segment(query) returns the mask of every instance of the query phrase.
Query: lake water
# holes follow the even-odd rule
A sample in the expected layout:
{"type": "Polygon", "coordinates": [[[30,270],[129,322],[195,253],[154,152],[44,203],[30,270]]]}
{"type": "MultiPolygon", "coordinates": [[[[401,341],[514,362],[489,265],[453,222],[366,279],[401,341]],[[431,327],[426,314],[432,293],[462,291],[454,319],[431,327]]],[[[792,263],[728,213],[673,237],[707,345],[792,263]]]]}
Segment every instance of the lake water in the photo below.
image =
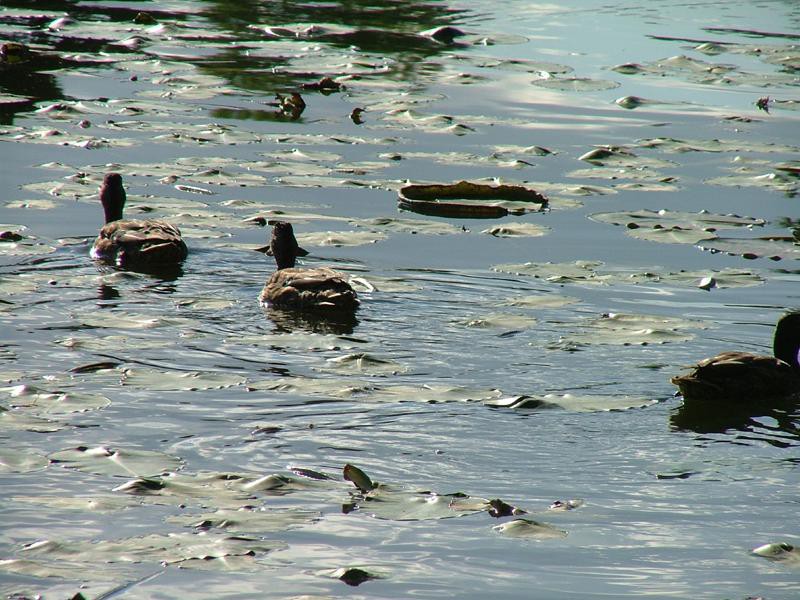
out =
{"type": "Polygon", "coordinates": [[[0,246],[0,593],[16,598],[251,598],[255,597],[472,598],[796,598],[800,592],[800,557],[789,550],[773,561],[751,552],[766,543],[798,544],[800,410],[773,409],[696,412],[685,408],[669,379],[697,360],[727,349],[770,353],[773,325],[786,309],[800,307],[797,176],[800,165],[800,5],[796,2],[393,2],[8,2],[0,8],[0,41],[25,43],[36,54],[0,63],[0,231],[10,232],[0,246]],[[270,233],[252,217],[292,220],[309,266],[331,265],[359,279],[362,304],[354,321],[328,322],[260,307],[256,297],[275,264],[258,251],[270,233]],[[96,266],[87,254],[103,218],[96,191],[105,171],[123,173],[129,218],[163,218],[180,226],[191,252],[180,271],[165,277],[96,266]],[[550,197],[548,210],[488,219],[427,216],[397,209],[398,189],[406,182],[447,184],[463,180],[527,185],[550,197]],[[275,94],[302,93],[307,108],[296,119],[275,107],[275,94]],[[383,485],[367,494],[342,476],[346,463],[383,485]],[[492,518],[485,500],[499,499],[528,513],[492,518]],[[446,25],[467,35],[440,41],[421,33],[446,25]],[[305,87],[326,75],[344,87],[326,93],[305,87]]]}

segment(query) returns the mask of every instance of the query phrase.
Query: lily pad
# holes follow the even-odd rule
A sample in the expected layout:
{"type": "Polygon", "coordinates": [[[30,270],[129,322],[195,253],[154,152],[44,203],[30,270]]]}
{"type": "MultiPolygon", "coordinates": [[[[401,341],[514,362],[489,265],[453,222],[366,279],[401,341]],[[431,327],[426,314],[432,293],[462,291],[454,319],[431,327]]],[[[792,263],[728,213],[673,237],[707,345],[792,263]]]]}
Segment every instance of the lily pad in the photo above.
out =
{"type": "Polygon", "coordinates": [[[579,302],[577,298],[555,294],[540,294],[538,295],[532,295],[513,297],[503,303],[510,306],[535,309],[558,308],[579,302]]]}
{"type": "Polygon", "coordinates": [[[472,328],[499,328],[507,330],[514,330],[525,329],[533,326],[538,322],[535,318],[522,315],[516,315],[505,313],[492,313],[484,316],[455,321],[457,324],[472,328]]]}
{"type": "Polygon", "coordinates": [[[549,77],[535,80],[532,83],[537,86],[553,90],[572,92],[589,92],[609,90],[621,86],[617,81],[576,77],[568,78],[563,78],[549,77]]]}
{"type": "Polygon", "coordinates": [[[156,475],[162,472],[182,467],[182,461],[178,458],[160,452],[100,446],[91,448],[84,446],[80,446],[52,453],[48,457],[52,462],[61,464],[65,467],[101,475],[116,476],[139,476],[156,475]]]}
{"type": "Polygon", "coordinates": [[[509,537],[520,538],[545,539],[559,539],[567,536],[567,532],[556,528],[547,524],[528,519],[516,519],[493,527],[493,529],[502,535],[509,537]]]}
{"type": "Polygon", "coordinates": [[[15,448],[0,448],[0,473],[25,473],[42,470],[48,466],[49,462],[48,458],[33,451],[15,448]]]}
{"type": "Polygon", "coordinates": [[[654,404],[658,401],[650,398],[613,395],[598,395],[547,394],[543,395],[528,395],[509,397],[485,401],[484,404],[492,407],[530,410],[563,409],[574,412],[598,412],[627,410],[635,408],[643,408],[654,404]]]}
{"type": "Polygon", "coordinates": [[[24,554],[35,557],[44,557],[53,560],[95,564],[110,563],[135,563],[150,562],[188,566],[188,561],[195,560],[207,561],[209,566],[213,568],[226,569],[226,557],[246,557],[288,547],[285,543],[241,536],[234,537],[203,532],[193,533],[152,534],[146,536],[94,542],[89,543],[82,541],[73,542],[44,540],[27,545],[23,549],[24,554]]]}
{"type": "Polygon", "coordinates": [[[788,566],[795,568],[800,568],[800,552],[795,545],[786,542],[776,542],[762,545],[752,550],[753,554],[767,559],[771,561],[780,562],[788,566]]]}
{"type": "Polygon", "coordinates": [[[201,530],[218,529],[233,533],[257,533],[261,534],[287,530],[295,526],[313,523],[320,517],[319,513],[310,511],[292,510],[282,510],[246,507],[242,507],[237,510],[225,509],[220,509],[213,512],[196,515],[188,514],[169,517],[165,521],[195,528],[201,530]]]}
{"type": "Polygon", "coordinates": [[[363,352],[361,353],[352,353],[329,359],[326,362],[327,366],[318,370],[342,373],[360,374],[370,376],[385,376],[394,375],[403,372],[407,369],[393,360],[383,359],[363,352]]]}
{"type": "Polygon", "coordinates": [[[718,238],[711,240],[704,240],[698,243],[701,249],[713,252],[720,252],[732,255],[740,256],[747,259],[768,258],[773,260],[790,259],[800,259],[800,246],[792,238],[780,236],[774,237],[744,238],[718,238]]]}
{"type": "Polygon", "coordinates": [[[708,326],[701,321],[672,317],[651,315],[609,313],[584,322],[580,325],[584,330],[578,334],[572,334],[562,338],[559,345],[570,347],[586,345],[645,345],[688,341],[695,336],[687,331],[691,329],[704,329],[708,326]]]}
{"type": "Polygon", "coordinates": [[[301,247],[310,246],[333,246],[337,247],[346,246],[358,246],[368,244],[376,243],[387,238],[385,234],[378,232],[341,231],[335,232],[327,231],[329,232],[314,232],[301,234],[296,237],[301,247]]]}
{"type": "Polygon", "coordinates": [[[22,407],[37,415],[61,415],[98,409],[108,406],[111,402],[107,397],[100,395],[74,391],[49,391],[28,385],[19,385],[12,387],[0,389],[0,392],[8,394],[8,400],[13,406],[22,407]]]}
{"type": "Polygon", "coordinates": [[[212,389],[220,389],[237,386],[244,383],[245,378],[238,375],[222,373],[165,371],[150,369],[124,369],[122,377],[122,385],[133,386],[152,391],[191,390],[192,391],[212,389]]]}
{"type": "Polygon", "coordinates": [[[498,237],[540,237],[545,235],[549,232],[549,228],[531,223],[507,223],[509,224],[497,225],[486,229],[481,232],[498,237]]]}
{"type": "Polygon", "coordinates": [[[464,218],[495,218],[504,216],[510,213],[517,214],[535,210],[542,210],[548,203],[547,198],[535,190],[523,186],[509,185],[490,185],[461,181],[454,184],[407,185],[400,189],[398,201],[400,208],[423,214],[464,218]],[[454,199],[461,199],[453,203],[454,199]]]}

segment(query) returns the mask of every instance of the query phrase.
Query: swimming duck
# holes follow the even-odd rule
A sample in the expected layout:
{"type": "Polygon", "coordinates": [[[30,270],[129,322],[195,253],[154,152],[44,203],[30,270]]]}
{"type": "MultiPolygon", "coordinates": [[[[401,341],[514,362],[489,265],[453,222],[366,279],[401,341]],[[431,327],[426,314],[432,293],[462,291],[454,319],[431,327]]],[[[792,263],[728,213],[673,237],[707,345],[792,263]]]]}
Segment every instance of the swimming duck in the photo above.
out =
{"type": "Polygon", "coordinates": [[[126,193],[119,173],[107,173],[100,188],[100,198],[105,214],[105,223],[95,241],[91,250],[91,257],[109,263],[128,268],[145,267],[154,268],[178,264],[187,256],[188,250],[177,227],[163,221],[153,220],[122,220],[123,210],[126,200],[126,193]]]}
{"type": "Polygon", "coordinates": [[[287,308],[336,312],[354,311],[359,305],[356,293],[347,280],[346,275],[325,267],[306,269],[295,267],[296,257],[307,255],[307,251],[299,247],[290,223],[277,221],[269,223],[273,226],[272,235],[267,253],[275,258],[277,268],[265,285],[260,295],[260,302],[280,308],[287,308]]]}
{"type": "Polygon", "coordinates": [[[691,373],[671,378],[671,382],[679,387],[684,399],[739,402],[752,401],[764,398],[800,398],[800,364],[797,359],[800,348],[800,312],[791,312],[784,315],[778,322],[775,329],[773,348],[774,356],[756,355],[743,352],[726,352],[704,360],[697,364],[691,373]]]}

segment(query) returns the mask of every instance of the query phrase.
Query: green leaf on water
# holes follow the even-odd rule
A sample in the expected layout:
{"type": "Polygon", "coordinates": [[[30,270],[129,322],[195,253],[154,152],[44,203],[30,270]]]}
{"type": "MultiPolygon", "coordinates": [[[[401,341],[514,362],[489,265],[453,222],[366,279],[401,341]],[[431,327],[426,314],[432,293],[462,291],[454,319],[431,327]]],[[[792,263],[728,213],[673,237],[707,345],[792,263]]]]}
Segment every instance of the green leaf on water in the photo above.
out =
{"type": "Polygon", "coordinates": [[[795,242],[793,238],[786,236],[778,236],[774,237],[744,238],[720,238],[702,241],[698,244],[700,248],[713,252],[719,252],[742,257],[747,259],[768,258],[773,260],[790,259],[800,259],[800,245],[795,242]]]}
{"type": "Polygon", "coordinates": [[[532,83],[537,86],[552,90],[571,92],[589,92],[609,90],[619,87],[619,83],[615,81],[577,77],[567,78],[550,77],[534,80],[532,83]]]}
{"type": "Polygon", "coordinates": [[[577,298],[555,294],[538,294],[536,295],[519,296],[510,298],[503,302],[504,305],[526,308],[537,309],[558,308],[579,302],[577,298]]]}
{"type": "Polygon", "coordinates": [[[354,226],[359,227],[375,228],[388,231],[401,233],[422,234],[436,235],[455,234],[464,233],[463,229],[447,222],[416,219],[395,218],[389,217],[381,217],[383,218],[361,219],[352,219],[348,222],[354,226]]]}
{"type": "Polygon", "coordinates": [[[321,515],[317,512],[298,510],[284,510],[249,507],[243,507],[235,510],[229,509],[219,509],[212,512],[200,514],[185,514],[168,517],[165,521],[205,531],[212,529],[236,533],[263,534],[286,530],[297,526],[310,524],[318,520],[321,515]]]}
{"type": "Polygon", "coordinates": [[[480,232],[497,237],[540,237],[545,235],[551,230],[547,227],[530,223],[507,223],[500,225],[496,225],[480,232]]]}
{"type": "Polygon", "coordinates": [[[385,234],[379,232],[353,231],[330,231],[326,232],[317,232],[305,233],[297,235],[297,240],[301,247],[314,246],[333,246],[337,247],[346,246],[357,246],[379,242],[387,238],[385,234]]]}
{"type": "Polygon", "coordinates": [[[90,447],[80,446],[51,453],[48,457],[52,462],[60,464],[64,467],[101,475],[114,476],[143,476],[154,475],[181,467],[183,462],[178,458],[160,452],[103,446],[90,447]]]}
{"type": "Polygon", "coordinates": [[[24,408],[29,413],[40,416],[62,415],[99,409],[106,407],[112,403],[106,396],[70,390],[62,391],[50,391],[30,385],[18,385],[0,389],[0,393],[6,395],[6,400],[14,406],[24,408]]]}
{"type": "Polygon", "coordinates": [[[359,353],[351,353],[326,360],[326,367],[315,369],[321,371],[328,371],[336,373],[344,373],[383,377],[400,373],[406,371],[406,367],[392,360],[380,358],[366,353],[361,352],[359,353]]]}
{"type": "Polygon", "coordinates": [[[547,539],[559,539],[567,536],[567,532],[556,528],[547,524],[528,519],[515,519],[493,527],[494,530],[504,536],[518,538],[547,539]]]}
{"type": "Polygon", "coordinates": [[[472,328],[498,328],[508,330],[513,330],[526,329],[533,326],[538,322],[535,318],[522,315],[517,315],[500,312],[488,314],[483,316],[458,320],[454,321],[456,324],[472,328]]]}
{"type": "Polygon", "coordinates": [[[0,448],[0,473],[26,473],[45,469],[49,463],[48,458],[37,453],[31,450],[16,448],[0,448]]]}
{"type": "Polygon", "coordinates": [[[226,561],[227,557],[249,557],[288,547],[284,542],[241,536],[229,536],[206,532],[190,533],[152,534],[146,536],[89,542],[85,541],[63,541],[43,540],[25,546],[22,551],[25,555],[81,564],[125,563],[161,563],[169,565],[191,566],[188,561],[206,561],[206,567],[227,570],[226,561]]]}
{"type": "Polygon", "coordinates": [[[153,369],[137,368],[133,369],[124,369],[122,377],[122,384],[152,391],[193,390],[220,389],[242,385],[246,380],[243,376],[225,373],[200,372],[190,371],[186,372],[157,370],[153,369]]]}
{"type": "Polygon", "coordinates": [[[617,395],[600,395],[547,394],[543,395],[525,395],[501,398],[484,402],[486,405],[499,408],[510,408],[516,410],[533,410],[562,409],[574,412],[599,412],[627,410],[637,408],[643,408],[654,404],[658,401],[651,398],[617,395]]]}
{"type": "Polygon", "coordinates": [[[555,347],[567,347],[571,348],[587,345],[638,345],[661,344],[673,342],[683,342],[693,339],[694,335],[687,330],[708,328],[708,324],[701,321],[676,317],[653,315],[609,313],[583,321],[579,325],[581,332],[564,336],[555,347]]]}

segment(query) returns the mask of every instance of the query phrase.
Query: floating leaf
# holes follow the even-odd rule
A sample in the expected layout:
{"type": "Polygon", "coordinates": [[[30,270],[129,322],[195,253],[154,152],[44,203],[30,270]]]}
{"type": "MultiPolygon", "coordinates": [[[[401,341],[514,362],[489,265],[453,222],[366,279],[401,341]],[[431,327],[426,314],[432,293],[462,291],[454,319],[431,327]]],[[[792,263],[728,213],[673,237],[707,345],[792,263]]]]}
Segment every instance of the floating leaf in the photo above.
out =
{"type": "Polygon", "coordinates": [[[570,347],[593,344],[649,345],[691,340],[694,336],[685,330],[708,327],[702,321],[663,316],[609,313],[582,323],[583,331],[579,334],[570,335],[562,338],[560,345],[570,347]]]}
{"type": "Polygon", "coordinates": [[[213,534],[209,532],[191,533],[153,534],[145,536],[103,541],[90,543],[43,540],[23,547],[23,553],[35,557],[44,557],[54,560],[86,564],[160,562],[166,564],[178,564],[183,567],[190,566],[187,561],[196,560],[207,561],[207,567],[226,569],[225,558],[230,557],[245,557],[287,547],[285,543],[241,536],[232,537],[213,534]]]}
{"type": "Polygon", "coordinates": [[[615,81],[585,78],[561,78],[549,77],[551,78],[537,79],[532,82],[534,85],[548,89],[571,92],[588,92],[609,90],[619,87],[619,83],[615,81]]]}
{"type": "Polygon", "coordinates": [[[800,568],[800,553],[794,545],[786,542],[778,542],[776,543],[771,543],[760,546],[752,550],[753,554],[767,559],[771,561],[780,562],[795,568],[800,568]]]}
{"type": "Polygon", "coordinates": [[[16,496],[11,499],[27,506],[42,506],[49,509],[68,510],[95,513],[111,513],[139,505],[130,498],[115,496],[16,496]]]}
{"type": "Polygon", "coordinates": [[[594,261],[576,261],[572,263],[553,263],[549,262],[541,263],[529,262],[521,264],[502,264],[493,266],[492,270],[521,275],[526,275],[556,283],[567,283],[598,284],[607,283],[611,276],[601,275],[595,269],[603,264],[602,262],[594,261]]]}
{"type": "Polygon", "coordinates": [[[72,391],[47,391],[27,384],[1,389],[0,392],[6,393],[11,404],[18,407],[23,407],[38,415],[61,415],[98,409],[108,406],[112,402],[107,398],[101,395],[72,391]]]}
{"type": "Polygon", "coordinates": [[[355,466],[348,463],[343,468],[343,478],[348,481],[351,481],[361,492],[368,492],[374,489],[376,486],[366,474],[362,470],[355,466]]]}
{"type": "Polygon", "coordinates": [[[331,232],[314,232],[301,234],[296,237],[301,247],[310,246],[356,246],[375,243],[382,240],[386,239],[386,235],[379,232],[369,232],[347,231],[331,232]]]}
{"type": "Polygon", "coordinates": [[[244,383],[245,378],[238,375],[224,373],[163,371],[150,369],[124,369],[122,379],[122,385],[133,386],[152,391],[191,390],[221,389],[240,385],[244,383]]]}
{"type": "Polygon", "coordinates": [[[526,519],[516,519],[493,527],[493,529],[502,535],[517,538],[554,539],[563,538],[567,536],[567,532],[556,528],[550,525],[532,520],[526,519]]]}
{"type": "Polygon", "coordinates": [[[578,159],[597,165],[606,166],[623,167],[631,169],[652,169],[676,166],[674,162],[639,156],[635,154],[627,148],[619,146],[609,146],[607,145],[598,147],[581,155],[578,159]]]}
{"type": "Polygon", "coordinates": [[[186,514],[169,517],[165,521],[201,530],[218,529],[233,533],[257,533],[261,534],[287,530],[294,526],[312,523],[319,518],[320,514],[316,512],[296,510],[281,510],[247,507],[243,507],[236,510],[220,509],[213,512],[196,515],[186,514]]]}
{"type": "Polygon", "coordinates": [[[492,313],[485,316],[456,321],[457,324],[472,328],[498,328],[514,330],[525,329],[531,327],[538,321],[534,318],[521,315],[516,315],[505,313],[492,313]]]}
{"type": "Polygon", "coordinates": [[[329,366],[322,370],[349,373],[355,373],[370,376],[381,376],[394,375],[402,372],[406,370],[404,367],[395,361],[379,358],[366,353],[353,353],[329,359],[325,362],[329,366]]]}
{"type": "Polygon", "coordinates": [[[785,237],[761,237],[757,238],[738,239],[734,238],[719,238],[701,241],[698,245],[704,250],[719,252],[740,256],[747,259],[753,259],[762,257],[774,260],[786,259],[800,259],[800,245],[794,242],[793,238],[785,237]]]}
{"type": "Polygon", "coordinates": [[[521,214],[528,211],[541,210],[547,205],[547,198],[535,190],[523,186],[507,185],[490,185],[461,181],[453,184],[408,185],[401,188],[398,200],[400,208],[423,214],[468,218],[496,218],[510,214],[521,214]],[[451,199],[461,199],[452,203],[451,199]]]}
{"type": "Polygon", "coordinates": [[[155,475],[159,473],[180,467],[182,463],[179,458],[170,456],[161,452],[99,446],[92,448],[82,446],[55,452],[50,454],[49,458],[52,462],[61,464],[65,467],[102,475],[115,476],[140,476],[155,475]]]}
{"type": "Polygon", "coordinates": [[[381,218],[350,220],[350,223],[355,226],[384,229],[395,232],[415,234],[429,234],[438,235],[464,233],[463,229],[447,222],[385,217],[381,218]]]}
{"type": "Polygon", "coordinates": [[[765,220],[756,218],[729,214],[730,215],[715,214],[704,211],[693,213],[677,211],[640,209],[642,210],[617,212],[597,213],[591,214],[590,218],[595,221],[625,226],[634,230],[640,227],[660,227],[711,228],[712,232],[717,229],[731,229],[739,227],[745,227],[764,226],[765,220]]]}
{"type": "Polygon", "coordinates": [[[517,396],[491,400],[483,402],[488,406],[504,408],[534,410],[553,409],[559,408],[575,412],[595,412],[628,410],[634,408],[643,408],[654,404],[658,401],[650,398],[612,395],[599,395],[545,394],[547,395],[517,396]]]}
{"type": "Polygon", "coordinates": [[[386,486],[380,486],[368,492],[362,499],[356,502],[358,508],[376,518],[400,521],[437,519],[452,518],[483,511],[488,509],[488,501],[481,499],[469,498],[461,494],[439,494],[431,492],[420,492],[392,489],[386,486]]]}
{"type": "Polygon", "coordinates": [[[510,298],[504,302],[505,305],[526,308],[538,309],[541,308],[558,308],[575,303],[580,301],[576,298],[554,294],[540,294],[538,295],[530,295],[510,298]]]}
{"type": "Polygon", "coordinates": [[[49,462],[46,457],[34,452],[27,450],[15,448],[0,448],[0,473],[25,473],[44,469],[48,466],[49,462]]]}
{"type": "Polygon", "coordinates": [[[492,235],[496,237],[538,237],[546,235],[549,231],[549,228],[531,223],[508,223],[510,224],[497,225],[480,232],[492,235]]]}

